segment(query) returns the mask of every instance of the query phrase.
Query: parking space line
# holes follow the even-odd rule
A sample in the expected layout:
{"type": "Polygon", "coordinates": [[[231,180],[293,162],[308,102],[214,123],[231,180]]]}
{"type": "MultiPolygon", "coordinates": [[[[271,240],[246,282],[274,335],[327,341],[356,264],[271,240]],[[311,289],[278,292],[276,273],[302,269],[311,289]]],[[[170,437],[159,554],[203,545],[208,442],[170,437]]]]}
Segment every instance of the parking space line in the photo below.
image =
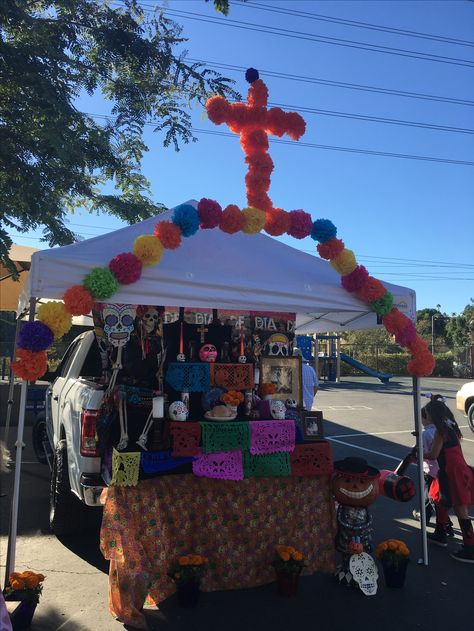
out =
{"type": "MultiPolygon", "coordinates": [[[[356,432],[345,434],[337,435],[333,435],[338,438],[357,437],[361,437],[380,436],[394,434],[409,433],[411,434],[415,429],[411,429],[409,430],[399,430],[380,432],[356,432]]],[[[463,437],[463,440],[470,442],[474,442],[474,440],[467,438],[463,437]]],[[[470,427],[467,425],[463,425],[465,426],[459,426],[461,430],[470,427]]]]}
{"type": "Polygon", "coordinates": [[[365,451],[393,460],[397,461],[399,464],[403,458],[393,456],[374,450],[367,448],[361,447],[353,444],[338,440],[332,437],[326,437],[327,440],[346,446],[365,451]]]}

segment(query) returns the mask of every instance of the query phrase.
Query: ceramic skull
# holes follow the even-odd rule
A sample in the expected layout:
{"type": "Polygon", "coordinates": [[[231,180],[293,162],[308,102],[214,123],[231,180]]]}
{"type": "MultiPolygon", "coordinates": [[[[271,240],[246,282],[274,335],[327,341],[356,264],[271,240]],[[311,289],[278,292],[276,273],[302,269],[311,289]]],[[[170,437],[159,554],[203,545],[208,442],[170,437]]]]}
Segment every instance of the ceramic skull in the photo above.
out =
{"type": "Polygon", "coordinates": [[[358,584],[362,592],[367,596],[375,595],[377,591],[378,570],[374,560],[367,552],[361,552],[363,553],[351,555],[349,566],[350,571],[354,579],[358,584]]]}
{"type": "Polygon", "coordinates": [[[134,324],[136,312],[136,308],[132,305],[108,304],[103,308],[104,331],[109,341],[113,346],[122,347],[130,340],[130,336],[134,328],[134,324]]]}
{"type": "Polygon", "coordinates": [[[185,354],[183,353],[179,353],[177,356],[176,360],[179,362],[185,362],[186,360],[185,354]]]}
{"type": "Polygon", "coordinates": [[[142,316],[142,322],[144,328],[147,333],[152,333],[158,325],[159,317],[159,313],[157,309],[153,307],[148,307],[142,316]]]}
{"type": "Polygon", "coordinates": [[[285,402],[286,407],[289,408],[297,408],[297,401],[293,399],[287,399],[285,402]]]}
{"type": "Polygon", "coordinates": [[[216,346],[212,344],[207,343],[200,347],[199,354],[200,361],[212,363],[216,361],[217,355],[217,351],[216,346]]]}
{"type": "Polygon", "coordinates": [[[188,410],[185,404],[181,401],[174,401],[169,407],[169,416],[171,420],[176,421],[186,421],[188,416],[188,410]]]}
{"type": "Polygon", "coordinates": [[[283,334],[279,333],[275,333],[268,338],[266,342],[265,347],[266,353],[270,356],[289,356],[289,341],[287,336],[283,334]]]}
{"type": "Polygon", "coordinates": [[[271,400],[270,403],[270,412],[273,419],[277,420],[281,420],[285,419],[286,407],[283,401],[277,400],[271,400]]]}
{"type": "Polygon", "coordinates": [[[238,362],[242,364],[245,364],[247,361],[247,359],[245,355],[240,355],[238,358],[238,362]]]}

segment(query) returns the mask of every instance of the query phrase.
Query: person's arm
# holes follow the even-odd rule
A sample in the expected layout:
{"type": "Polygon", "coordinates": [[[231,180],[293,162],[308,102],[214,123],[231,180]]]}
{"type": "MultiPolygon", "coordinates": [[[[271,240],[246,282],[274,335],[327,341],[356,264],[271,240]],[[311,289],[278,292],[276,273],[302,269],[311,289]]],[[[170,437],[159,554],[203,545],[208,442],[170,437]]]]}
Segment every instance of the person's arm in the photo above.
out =
{"type": "Polygon", "coordinates": [[[423,453],[424,459],[431,460],[436,460],[440,453],[443,445],[443,441],[441,436],[438,431],[435,434],[431,448],[431,450],[423,453]]]}

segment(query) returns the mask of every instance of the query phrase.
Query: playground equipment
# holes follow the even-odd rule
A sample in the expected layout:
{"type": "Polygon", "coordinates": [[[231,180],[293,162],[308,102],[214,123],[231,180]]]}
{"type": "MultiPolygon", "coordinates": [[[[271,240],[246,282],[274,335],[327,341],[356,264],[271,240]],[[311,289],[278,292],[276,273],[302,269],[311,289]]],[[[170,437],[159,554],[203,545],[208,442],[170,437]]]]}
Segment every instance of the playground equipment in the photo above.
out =
{"type": "Polygon", "coordinates": [[[314,363],[314,367],[319,379],[324,381],[340,383],[340,362],[342,361],[368,375],[377,378],[383,383],[387,383],[393,375],[391,374],[378,371],[370,367],[342,352],[340,348],[340,336],[335,334],[331,335],[312,335],[296,335],[296,344],[301,350],[304,360],[314,363]]]}

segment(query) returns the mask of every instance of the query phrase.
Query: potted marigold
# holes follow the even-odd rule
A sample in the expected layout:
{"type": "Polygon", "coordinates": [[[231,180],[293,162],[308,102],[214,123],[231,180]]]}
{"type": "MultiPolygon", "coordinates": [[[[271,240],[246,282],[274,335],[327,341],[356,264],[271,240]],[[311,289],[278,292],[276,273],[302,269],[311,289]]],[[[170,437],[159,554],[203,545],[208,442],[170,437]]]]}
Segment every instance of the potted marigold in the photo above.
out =
{"type": "Polygon", "coordinates": [[[274,383],[266,382],[261,384],[260,389],[260,395],[262,398],[267,400],[272,399],[272,395],[276,392],[276,386],[274,383]]]}
{"type": "Polygon", "coordinates": [[[299,580],[299,576],[305,564],[302,553],[291,546],[276,545],[272,563],[276,573],[278,593],[284,597],[292,597],[296,595],[299,580]]]}
{"type": "Polygon", "coordinates": [[[244,401],[244,396],[241,392],[234,390],[229,390],[220,397],[220,400],[225,404],[230,407],[233,412],[237,414],[237,409],[238,405],[244,401]]]}
{"type": "Polygon", "coordinates": [[[30,627],[36,607],[39,602],[43,587],[44,575],[30,571],[25,571],[20,573],[15,572],[10,575],[8,584],[4,590],[5,600],[12,601],[20,601],[19,605],[11,615],[11,619],[13,631],[22,631],[30,627]]]}
{"type": "Polygon", "coordinates": [[[181,607],[195,607],[198,602],[200,594],[200,581],[207,568],[208,559],[201,555],[189,554],[180,557],[173,563],[168,572],[168,576],[175,581],[177,588],[177,594],[178,602],[181,607]]]}
{"type": "Polygon", "coordinates": [[[404,586],[407,568],[409,561],[409,549],[403,541],[395,539],[388,539],[378,544],[375,553],[376,557],[380,560],[383,568],[384,576],[387,587],[400,588],[404,586]]]}

